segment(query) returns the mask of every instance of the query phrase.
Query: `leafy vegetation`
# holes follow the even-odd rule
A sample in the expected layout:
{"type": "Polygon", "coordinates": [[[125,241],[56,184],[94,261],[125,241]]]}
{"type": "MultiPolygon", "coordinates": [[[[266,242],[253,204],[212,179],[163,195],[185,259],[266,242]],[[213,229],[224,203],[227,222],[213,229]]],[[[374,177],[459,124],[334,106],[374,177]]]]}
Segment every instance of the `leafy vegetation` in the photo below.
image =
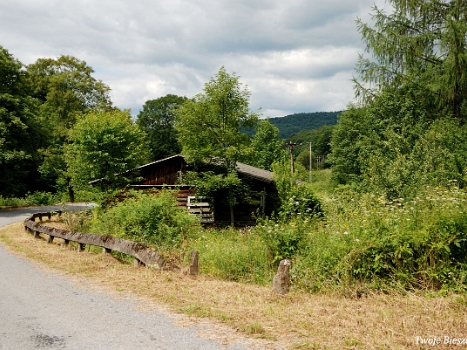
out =
{"type": "Polygon", "coordinates": [[[44,146],[44,135],[46,131],[37,118],[37,101],[30,97],[29,87],[25,82],[27,75],[22,69],[21,63],[12,56],[7,50],[0,46],[0,175],[0,196],[20,196],[31,190],[39,190],[37,163],[40,159],[38,149],[44,146]],[[30,137],[33,131],[37,137],[30,137]]]}
{"type": "Polygon", "coordinates": [[[71,143],[66,148],[65,159],[73,188],[88,188],[90,180],[97,180],[97,185],[103,191],[121,188],[128,184],[135,177],[134,173],[127,171],[133,169],[147,161],[149,157],[146,136],[133,122],[129,112],[113,111],[97,111],[86,114],[75,126],[68,136],[71,143]]]}
{"type": "MultiPolygon", "coordinates": [[[[202,162],[212,162],[221,166],[226,170],[223,174],[217,175],[214,181],[217,181],[216,190],[220,189],[220,185],[228,190],[228,204],[230,208],[231,225],[234,226],[235,221],[233,209],[237,201],[236,195],[240,192],[236,191],[240,181],[236,171],[236,162],[250,152],[248,136],[240,130],[252,128],[258,118],[258,114],[250,111],[249,106],[250,92],[246,87],[242,87],[238,77],[234,74],[228,74],[222,66],[217,75],[205,84],[204,93],[197,94],[194,99],[187,101],[175,111],[176,115],[176,122],[175,127],[179,135],[179,141],[182,146],[182,152],[189,162],[197,163],[202,162]]],[[[214,182],[211,176],[203,176],[207,179],[211,178],[210,183],[214,182]]]]}
{"type": "Polygon", "coordinates": [[[171,94],[155,99],[146,101],[138,115],[136,123],[141,129],[147,133],[149,142],[149,147],[151,151],[151,158],[153,161],[165,158],[180,153],[181,149],[174,126],[175,122],[175,115],[174,110],[185,102],[188,98],[178,96],[171,94]]]}
{"type": "Polygon", "coordinates": [[[285,156],[285,148],[283,147],[283,143],[279,137],[279,130],[271,123],[269,119],[258,120],[258,121],[255,127],[255,132],[251,140],[251,147],[254,151],[240,159],[245,163],[263,169],[271,171],[272,169],[272,164],[285,156]]]}
{"type": "Polygon", "coordinates": [[[127,195],[127,199],[105,210],[97,208],[95,213],[95,217],[90,224],[90,230],[97,233],[119,237],[142,243],[157,248],[172,248],[179,247],[185,239],[193,236],[193,232],[199,229],[199,224],[197,218],[189,214],[183,209],[178,207],[176,199],[170,191],[164,190],[157,195],[132,191],[127,195]]]}

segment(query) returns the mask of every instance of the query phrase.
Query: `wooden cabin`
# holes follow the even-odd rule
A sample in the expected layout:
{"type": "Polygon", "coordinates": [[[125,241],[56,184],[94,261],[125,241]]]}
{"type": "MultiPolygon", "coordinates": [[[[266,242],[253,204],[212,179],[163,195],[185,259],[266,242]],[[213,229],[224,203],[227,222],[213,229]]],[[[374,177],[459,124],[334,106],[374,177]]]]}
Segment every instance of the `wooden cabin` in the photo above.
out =
{"type": "MultiPolygon", "coordinates": [[[[185,207],[191,212],[199,216],[202,223],[214,223],[222,225],[230,223],[230,209],[226,201],[227,195],[221,191],[214,197],[214,203],[208,203],[201,199],[196,200],[196,189],[188,184],[180,184],[178,179],[187,171],[192,170],[182,155],[177,155],[146,164],[135,169],[143,179],[131,186],[140,189],[169,188],[177,189],[177,198],[180,205],[185,207]]],[[[269,215],[277,209],[279,201],[276,188],[273,180],[271,172],[238,162],[236,166],[239,177],[250,189],[254,194],[249,202],[237,204],[234,209],[236,225],[242,226],[255,224],[254,215],[269,215]]]]}

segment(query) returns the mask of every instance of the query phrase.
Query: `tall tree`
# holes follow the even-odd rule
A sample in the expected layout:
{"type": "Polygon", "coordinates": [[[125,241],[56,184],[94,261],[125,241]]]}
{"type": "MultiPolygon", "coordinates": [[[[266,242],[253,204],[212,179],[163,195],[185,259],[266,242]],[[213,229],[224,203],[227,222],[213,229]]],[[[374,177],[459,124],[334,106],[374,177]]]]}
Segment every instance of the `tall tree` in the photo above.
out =
{"type": "Polygon", "coordinates": [[[29,74],[29,84],[34,88],[33,96],[41,101],[40,112],[43,123],[47,125],[50,131],[48,147],[42,150],[44,161],[39,169],[43,175],[44,179],[50,182],[56,182],[59,189],[63,187],[68,189],[70,200],[74,202],[74,192],[71,183],[71,178],[68,173],[64,156],[64,146],[69,143],[68,134],[78,120],[86,113],[92,110],[108,110],[112,108],[109,96],[109,87],[92,76],[94,70],[83,61],[71,56],[61,56],[57,59],[39,59],[33,64],[26,67],[29,74]]]}
{"type": "Polygon", "coordinates": [[[239,183],[235,168],[236,162],[249,151],[249,137],[241,131],[253,127],[258,118],[258,114],[250,111],[249,106],[250,91],[239,82],[239,77],[234,74],[228,74],[223,66],[215,77],[205,84],[204,92],[197,95],[191,100],[187,101],[176,110],[176,129],[179,134],[179,141],[182,146],[182,153],[187,157],[188,161],[205,161],[213,160],[221,163],[227,172],[224,185],[228,189],[229,203],[231,215],[231,224],[234,225],[235,188],[239,183]]]}
{"type": "Polygon", "coordinates": [[[252,138],[251,143],[251,147],[253,151],[245,160],[246,163],[256,167],[271,171],[273,163],[280,160],[285,154],[282,140],[279,137],[279,129],[271,123],[269,119],[259,120],[255,127],[255,133],[252,138]]]}
{"type": "Polygon", "coordinates": [[[387,14],[375,7],[373,17],[375,22],[374,26],[358,21],[358,27],[367,46],[367,51],[371,53],[375,61],[361,58],[357,68],[361,81],[357,82],[357,91],[361,94],[368,93],[368,84],[376,84],[377,89],[384,89],[386,85],[401,86],[407,84],[416,84],[420,90],[424,90],[426,98],[437,102],[437,108],[431,117],[436,118],[449,114],[454,117],[461,123],[465,123],[466,119],[467,83],[467,2],[462,0],[388,0],[393,7],[393,13],[387,14]]]}
{"type": "Polygon", "coordinates": [[[148,151],[145,134],[138,126],[133,123],[130,112],[114,110],[112,111],[91,111],[79,120],[69,135],[70,143],[66,148],[66,159],[72,184],[75,188],[86,187],[91,180],[100,179],[99,184],[104,191],[118,187],[131,181],[133,173],[129,171],[148,161],[148,151]]]}
{"type": "Polygon", "coordinates": [[[25,83],[26,73],[22,68],[22,64],[11,55],[7,50],[0,46],[0,175],[0,195],[8,196],[13,195],[23,195],[28,191],[34,190],[38,175],[36,171],[40,158],[36,150],[43,145],[44,139],[43,134],[44,130],[37,116],[37,101],[32,98],[25,83]]]}
{"type": "Polygon", "coordinates": [[[188,98],[170,94],[156,99],[146,101],[137,117],[137,124],[147,133],[152,153],[152,159],[156,160],[164,158],[180,153],[181,149],[177,139],[177,134],[174,127],[175,121],[175,115],[174,110],[185,102],[188,98]]]}

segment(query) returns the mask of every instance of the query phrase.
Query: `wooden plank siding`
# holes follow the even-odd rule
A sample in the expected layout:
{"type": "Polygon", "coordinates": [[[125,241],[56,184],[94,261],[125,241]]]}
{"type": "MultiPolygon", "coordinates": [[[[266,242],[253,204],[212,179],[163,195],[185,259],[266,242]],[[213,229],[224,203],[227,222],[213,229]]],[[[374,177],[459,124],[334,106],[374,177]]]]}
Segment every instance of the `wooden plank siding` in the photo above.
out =
{"type": "Polygon", "coordinates": [[[139,184],[142,185],[158,186],[167,185],[175,185],[180,175],[186,171],[186,164],[183,157],[179,156],[174,156],[163,160],[163,164],[157,164],[162,162],[160,161],[154,162],[138,168],[140,175],[143,179],[139,184]]]}
{"type": "MultiPolygon", "coordinates": [[[[131,184],[132,188],[149,191],[155,193],[163,188],[172,189],[180,207],[185,207],[188,211],[198,215],[202,223],[212,223],[224,225],[230,224],[230,213],[227,189],[220,189],[214,196],[212,203],[209,203],[209,207],[201,205],[190,205],[187,198],[195,196],[197,190],[189,184],[179,184],[180,177],[190,169],[182,155],[175,155],[170,157],[149,163],[132,170],[136,172],[140,178],[139,182],[131,184]]],[[[249,200],[238,203],[234,209],[236,223],[240,225],[255,225],[255,215],[266,216],[277,210],[280,203],[276,187],[271,172],[238,162],[236,168],[240,179],[254,194],[249,200]]],[[[211,171],[214,165],[210,164],[207,169],[211,171]]],[[[94,180],[89,183],[94,183],[100,180],[94,180]]]]}

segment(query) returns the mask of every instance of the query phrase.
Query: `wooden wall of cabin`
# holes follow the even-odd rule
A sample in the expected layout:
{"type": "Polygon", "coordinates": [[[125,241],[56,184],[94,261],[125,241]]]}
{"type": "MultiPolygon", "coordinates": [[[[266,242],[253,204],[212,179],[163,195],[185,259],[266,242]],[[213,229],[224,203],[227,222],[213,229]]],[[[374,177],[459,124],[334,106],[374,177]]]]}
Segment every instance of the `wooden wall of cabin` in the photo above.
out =
{"type": "Polygon", "coordinates": [[[140,175],[144,180],[139,184],[144,185],[176,185],[181,172],[185,172],[186,166],[185,161],[181,157],[177,157],[172,159],[167,160],[162,163],[157,163],[146,166],[140,169],[140,175]]]}

